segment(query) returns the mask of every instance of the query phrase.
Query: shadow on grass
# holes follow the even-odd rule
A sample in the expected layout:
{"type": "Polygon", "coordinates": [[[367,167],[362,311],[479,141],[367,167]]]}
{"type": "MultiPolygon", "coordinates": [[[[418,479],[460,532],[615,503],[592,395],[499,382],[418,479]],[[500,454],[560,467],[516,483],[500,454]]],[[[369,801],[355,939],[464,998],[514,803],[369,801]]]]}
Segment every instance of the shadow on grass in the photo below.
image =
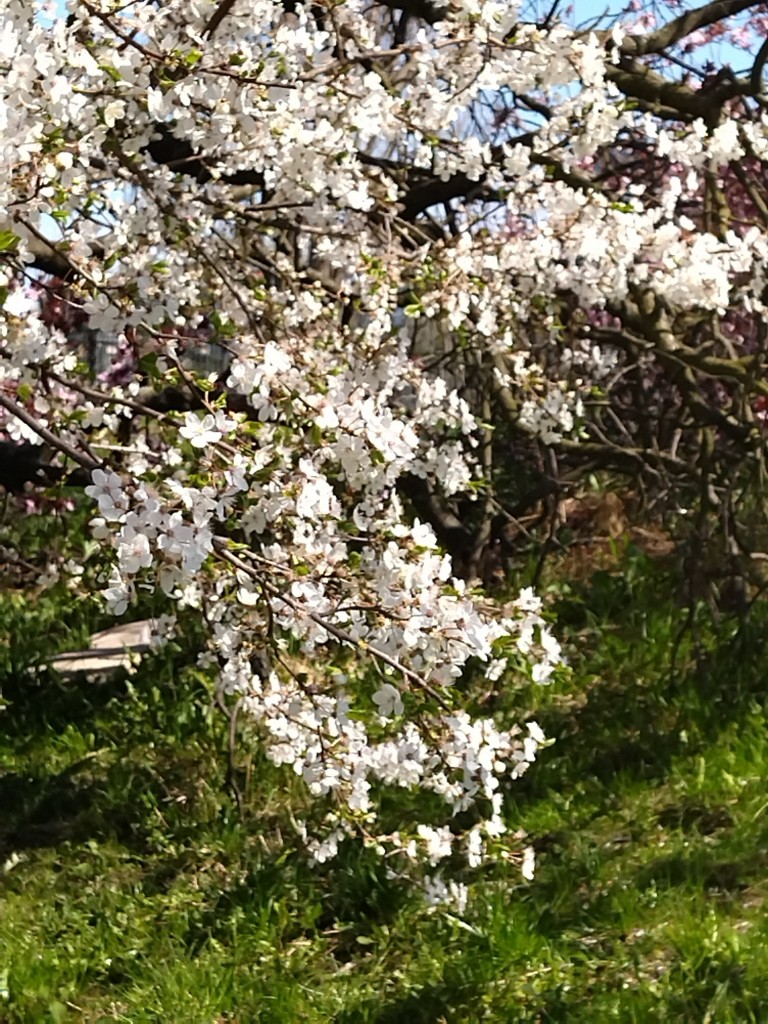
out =
{"type": "Polygon", "coordinates": [[[224,762],[218,737],[206,721],[206,696],[194,682],[183,687],[155,685],[157,665],[148,661],[130,681],[123,674],[105,683],[93,683],[80,676],[65,683],[53,674],[18,676],[4,682],[3,693],[8,704],[0,720],[0,805],[4,810],[0,824],[0,857],[14,851],[56,846],[60,843],[112,838],[140,850],[157,826],[149,821],[171,803],[170,816],[181,819],[191,782],[205,769],[224,790],[224,762]]]}
{"type": "Polygon", "coordinates": [[[366,1007],[363,1012],[341,1013],[337,1018],[337,1024],[357,1024],[363,1020],[377,1024],[401,1024],[406,1021],[410,1024],[433,1024],[437,1021],[456,1020],[456,1010],[467,1006],[469,993],[459,984],[455,983],[451,978],[443,978],[438,983],[424,986],[415,993],[399,1000],[394,1000],[380,1007],[377,1013],[375,1006],[366,1007]]]}
{"type": "Polygon", "coordinates": [[[83,784],[63,773],[42,778],[11,773],[0,776],[0,806],[4,808],[3,822],[0,826],[0,859],[12,852],[21,852],[35,848],[54,846],[66,841],[82,841],[102,835],[103,822],[98,821],[102,816],[96,812],[99,794],[96,787],[83,784]]]}
{"type": "Polygon", "coordinates": [[[540,799],[566,778],[591,779],[609,784],[616,776],[650,782],[665,777],[673,758],[706,749],[727,726],[744,718],[756,704],[765,708],[768,696],[764,681],[768,664],[764,641],[768,626],[768,602],[759,603],[741,624],[732,619],[699,622],[686,630],[686,611],[676,604],[673,584],[665,577],[656,580],[657,589],[648,591],[654,582],[652,567],[639,595],[620,574],[597,573],[592,586],[556,609],[556,622],[573,633],[575,675],[594,678],[586,693],[536,713],[540,725],[557,743],[515,787],[514,798],[519,801],[540,799]],[[707,635],[707,649],[698,642],[701,634],[707,635]]]}

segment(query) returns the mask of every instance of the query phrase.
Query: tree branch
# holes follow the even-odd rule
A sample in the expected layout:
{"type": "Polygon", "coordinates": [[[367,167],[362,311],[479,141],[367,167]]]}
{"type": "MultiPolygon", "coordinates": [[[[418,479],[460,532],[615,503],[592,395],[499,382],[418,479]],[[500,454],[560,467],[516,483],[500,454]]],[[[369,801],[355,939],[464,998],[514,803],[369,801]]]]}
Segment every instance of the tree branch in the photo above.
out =
{"type": "Polygon", "coordinates": [[[203,36],[210,39],[214,34],[219,26],[233,8],[237,0],[222,0],[207,22],[203,30],[203,36]]]}
{"type": "Polygon", "coordinates": [[[89,471],[102,467],[103,463],[89,455],[82,453],[52,432],[24,409],[6,396],[0,393],[0,406],[27,426],[52,447],[66,455],[81,466],[89,471]]]}
{"type": "Polygon", "coordinates": [[[716,23],[750,8],[762,6],[757,0],[715,0],[693,10],[687,11],[655,31],[646,35],[627,36],[621,45],[621,52],[631,56],[640,56],[661,52],[697,30],[716,23]]]}
{"type": "Polygon", "coordinates": [[[433,2],[433,0],[377,0],[381,5],[390,9],[404,12],[408,18],[420,19],[432,25],[445,19],[450,10],[448,3],[433,2]]]}
{"type": "Polygon", "coordinates": [[[625,96],[638,100],[654,113],[668,117],[670,111],[680,119],[686,121],[693,121],[700,118],[713,127],[719,119],[723,103],[728,99],[748,91],[748,83],[732,78],[717,85],[712,89],[694,90],[682,83],[671,81],[652,69],[628,56],[623,56],[618,65],[607,65],[606,77],[615,84],[625,96]]]}

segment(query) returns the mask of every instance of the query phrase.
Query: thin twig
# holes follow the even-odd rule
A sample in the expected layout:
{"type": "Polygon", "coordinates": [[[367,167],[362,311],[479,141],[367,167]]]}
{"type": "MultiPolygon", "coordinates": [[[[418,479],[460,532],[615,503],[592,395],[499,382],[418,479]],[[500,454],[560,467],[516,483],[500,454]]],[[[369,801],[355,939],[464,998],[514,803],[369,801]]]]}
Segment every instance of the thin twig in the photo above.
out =
{"type": "Polygon", "coordinates": [[[20,420],[51,446],[60,451],[84,468],[90,471],[102,467],[104,463],[80,452],[70,444],[56,435],[23,408],[4,395],[0,394],[0,406],[12,415],[20,420]]]}

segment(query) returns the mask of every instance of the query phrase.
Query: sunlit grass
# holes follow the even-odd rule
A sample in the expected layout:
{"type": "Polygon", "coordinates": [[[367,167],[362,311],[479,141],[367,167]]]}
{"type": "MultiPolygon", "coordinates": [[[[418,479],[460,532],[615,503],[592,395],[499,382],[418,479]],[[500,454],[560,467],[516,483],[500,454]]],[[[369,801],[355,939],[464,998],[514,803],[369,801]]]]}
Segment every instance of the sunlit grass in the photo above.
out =
{"type": "Polygon", "coordinates": [[[768,891],[768,732],[764,641],[768,612],[758,604],[745,624],[699,612],[689,628],[672,583],[648,561],[629,555],[621,572],[599,572],[589,584],[564,586],[553,573],[549,583],[572,670],[546,691],[526,686],[504,698],[499,712],[536,717],[557,741],[508,793],[508,826],[526,830],[538,853],[535,882],[526,884],[515,870],[478,880],[466,919],[428,914],[415,895],[400,889],[354,849],[327,871],[312,870],[293,850],[290,811],[302,795],[262,759],[252,737],[243,734],[235,757],[246,811],[240,819],[227,780],[227,722],[212,705],[211,693],[182,650],[149,660],[134,677],[106,684],[66,683],[29,673],[29,667],[100,627],[91,606],[41,594],[33,606],[8,592],[0,597],[2,695],[9,705],[0,719],[0,992],[0,1021],[264,1022],[614,1021],[763,1021],[768,1000],[768,920],[763,907],[768,891]]]}

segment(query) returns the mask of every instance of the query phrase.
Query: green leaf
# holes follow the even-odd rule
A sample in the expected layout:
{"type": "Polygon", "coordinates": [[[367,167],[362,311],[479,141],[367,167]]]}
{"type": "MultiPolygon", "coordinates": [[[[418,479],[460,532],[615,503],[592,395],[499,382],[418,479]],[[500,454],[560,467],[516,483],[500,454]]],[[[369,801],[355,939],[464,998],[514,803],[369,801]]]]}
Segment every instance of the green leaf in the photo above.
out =
{"type": "Polygon", "coordinates": [[[117,83],[123,80],[119,71],[114,66],[105,64],[100,64],[99,66],[100,70],[104,71],[113,81],[117,83]]]}
{"type": "Polygon", "coordinates": [[[0,252],[13,251],[16,249],[21,238],[9,230],[0,231],[0,252]]]}
{"type": "Polygon", "coordinates": [[[57,1024],[65,1021],[68,1014],[67,1008],[64,1004],[57,1000],[50,1003],[48,1008],[51,1020],[57,1024]]]}

